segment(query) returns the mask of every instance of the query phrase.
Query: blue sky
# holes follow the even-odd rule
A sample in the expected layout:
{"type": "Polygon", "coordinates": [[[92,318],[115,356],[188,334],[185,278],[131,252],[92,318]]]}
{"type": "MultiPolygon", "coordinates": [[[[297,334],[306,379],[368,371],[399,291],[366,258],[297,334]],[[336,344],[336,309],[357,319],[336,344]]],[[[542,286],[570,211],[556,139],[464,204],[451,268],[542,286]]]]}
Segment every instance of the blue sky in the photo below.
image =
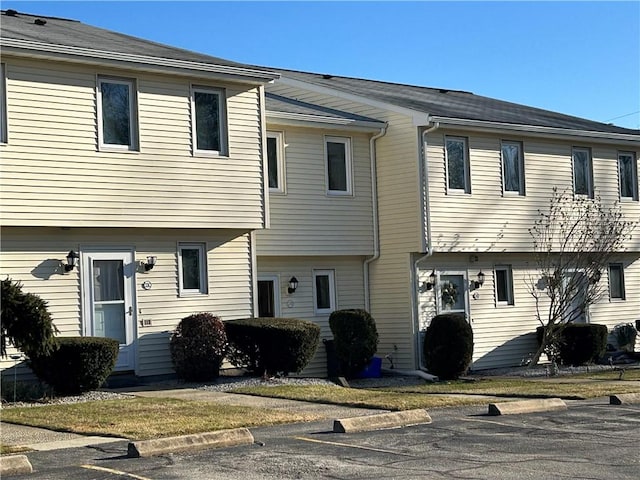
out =
{"type": "Polygon", "coordinates": [[[469,91],[477,94],[565,113],[630,128],[640,129],[640,1],[614,2],[457,2],[342,1],[310,2],[114,1],[2,1],[2,8],[43,15],[64,17],[127,34],[240,62],[315,72],[469,91]]]}

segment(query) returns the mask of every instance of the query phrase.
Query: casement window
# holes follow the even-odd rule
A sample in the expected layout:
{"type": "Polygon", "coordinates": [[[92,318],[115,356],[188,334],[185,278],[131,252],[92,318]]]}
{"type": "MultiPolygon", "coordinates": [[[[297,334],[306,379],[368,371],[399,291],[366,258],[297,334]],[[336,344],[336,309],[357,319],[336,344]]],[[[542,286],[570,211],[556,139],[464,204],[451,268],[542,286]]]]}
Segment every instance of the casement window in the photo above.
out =
{"type": "Polygon", "coordinates": [[[514,305],[513,280],[512,269],[510,265],[503,265],[501,266],[496,266],[494,270],[495,274],[495,285],[496,305],[514,305]]]}
{"type": "Polygon", "coordinates": [[[269,189],[271,192],[282,193],[284,192],[284,161],[283,134],[280,132],[267,132],[266,140],[267,144],[268,178],[269,189]]]}
{"type": "Polygon", "coordinates": [[[594,194],[593,183],[593,176],[591,150],[588,148],[581,148],[575,147],[572,151],[573,176],[574,194],[593,198],[594,194]]]}
{"type": "Polygon", "coordinates": [[[316,315],[328,314],[336,309],[335,274],[334,270],[314,270],[313,273],[314,297],[314,310],[316,315]]]}
{"type": "Polygon", "coordinates": [[[632,152],[618,152],[618,159],[619,185],[621,199],[634,200],[638,201],[638,188],[637,165],[635,154],[632,152]]]}
{"type": "Polygon", "coordinates": [[[351,161],[351,142],[350,138],[342,137],[325,137],[325,153],[326,165],[327,193],[331,195],[352,195],[352,177],[351,172],[352,168],[351,161]]]}
{"type": "Polygon", "coordinates": [[[192,92],[191,96],[193,148],[195,154],[209,154],[226,155],[227,150],[226,131],[226,100],[224,90],[216,88],[192,87],[192,92]]]}
{"type": "Polygon", "coordinates": [[[203,294],[207,294],[207,280],[206,254],[205,244],[201,243],[179,243],[178,248],[179,290],[180,296],[203,294]]]}
{"type": "Polygon", "coordinates": [[[467,143],[467,139],[463,137],[446,137],[446,165],[447,187],[449,193],[471,193],[470,170],[468,150],[467,143]]]}
{"type": "Polygon", "coordinates": [[[0,143],[7,143],[7,119],[6,96],[6,89],[5,64],[0,63],[0,143]]]}
{"type": "Polygon", "coordinates": [[[137,137],[137,115],[136,88],[134,80],[98,77],[98,115],[99,147],[111,149],[136,150],[138,146],[137,137]]]}
{"type": "Polygon", "coordinates": [[[525,195],[524,169],[524,163],[522,143],[511,141],[503,141],[501,147],[503,182],[503,191],[505,194],[514,193],[521,195],[525,195]]]}
{"type": "Polygon", "coordinates": [[[611,263],[608,268],[609,280],[609,295],[611,299],[625,300],[624,271],[623,264],[619,263],[611,263]]]}

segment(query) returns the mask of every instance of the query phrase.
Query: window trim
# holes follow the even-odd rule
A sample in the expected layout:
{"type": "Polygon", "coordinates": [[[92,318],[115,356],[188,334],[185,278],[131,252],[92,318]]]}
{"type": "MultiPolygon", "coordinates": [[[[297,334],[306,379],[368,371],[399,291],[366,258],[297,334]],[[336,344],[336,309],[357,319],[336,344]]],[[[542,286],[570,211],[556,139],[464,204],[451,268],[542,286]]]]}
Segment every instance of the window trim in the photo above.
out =
{"type": "Polygon", "coordinates": [[[131,78],[116,77],[105,75],[97,75],[97,88],[96,92],[97,106],[98,142],[98,146],[99,150],[118,151],[139,151],[138,126],[137,97],[138,93],[136,80],[131,78]],[[111,144],[104,143],[104,127],[102,99],[102,83],[109,83],[126,85],[129,89],[129,127],[130,143],[127,145],[111,144]]]}
{"type": "Polygon", "coordinates": [[[575,197],[594,198],[594,190],[593,163],[591,147],[573,147],[572,150],[571,156],[573,192],[575,197]],[[587,175],[587,188],[588,192],[586,194],[582,193],[576,193],[576,170],[575,166],[576,158],[574,154],[578,152],[587,152],[587,166],[588,170],[587,175]]]}
{"type": "Polygon", "coordinates": [[[353,196],[353,179],[352,170],[353,166],[352,155],[352,141],[351,137],[324,135],[325,176],[326,194],[330,196],[353,196]],[[329,172],[328,143],[334,143],[343,144],[345,151],[345,165],[346,187],[346,191],[338,190],[330,190],[329,172]]]}
{"type": "Polygon", "coordinates": [[[496,307],[500,307],[515,306],[515,300],[514,291],[513,272],[512,265],[494,265],[494,287],[495,301],[496,307]],[[502,271],[506,272],[506,279],[507,283],[506,287],[507,296],[507,300],[499,300],[498,295],[498,278],[497,271],[502,271]]]}
{"type": "Polygon", "coordinates": [[[626,301],[626,294],[624,272],[624,264],[621,262],[613,262],[608,264],[608,280],[609,300],[614,302],[619,301],[626,301]],[[620,275],[620,280],[621,296],[614,297],[612,294],[612,286],[611,277],[612,267],[619,269],[620,275]]]}
{"type": "Polygon", "coordinates": [[[179,297],[206,295],[208,294],[207,275],[208,270],[207,266],[206,243],[190,242],[180,242],[178,245],[178,279],[179,297]],[[184,289],[183,284],[182,251],[187,250],[198,250],[199,265],[200,287],[199,289],[184,289]]]}
{"type": "Polygon", "coordinates": [[[522,141],[505,140],[501,140],[500,153],[501,157],[502,177],[502,182],[503,196],[526,196],[525,175],[524,148],[522,141]],[[519,167],[518,190],[506,190],[506,175],[505,160],[503,148],[506,145],[510,145],[517,146],[518,150],[518,163],[519,167]]]}
{"type": "Polygon", "coordinates": [[[192,153],[193,156],[228,156],[228,131],[226,90],[224,88],[195,85],[191,85],[190,92],[191,123],[192,153]],[[220,150],[205,150],[197,148],[197,133],[196,116],[195,93],[198,92],[218,95],[219,99],[218,104],[218,109],[220,150]]]}
{"type": "Polygon", "coordinates": [[[336,298],[336,290],[335,269],[314,269],[312,273],[313,297],[314,314],[317,316],[329,314],[337,309],[336,298]],[[316,279],[320,276],[328,276],[329,280],[329,290],[330,308],[318,308],[318,294],[316,284],[316,279]]]}
{"type": "Polygon", "coordinates": [[[470,195],[472,191],[471,188],[471,173],[468,137],[454,136],[449,136],[445,135],[444,149],[445,165],[445,176],[446,190],[447,194],[459,194],[470,195]],[[463,143],[463,152],[464,156],[463,158],[464,180],[464,189],[452,188],[450,187],[449,174],[449,161],[447,143],[450,141],[459,141],[463,143]]]}
{"type": "Polygon", "coordinates": [[[621,201],[639,201],[638,190],[637,160],[635,152],[629,151],[618,151],[618,163],[617,161],[618,170],[619,197],[621,201]],[[632,164],[632,176],[631,180],[632,184],[632,196],[622,196],[622,184],[621,165],[620,160],[622,156],[630,156],[632,164]]]}
{"type": "MultiPolygon", "coordinates": [[[[277,177],[278,183],[277,187],[273,187],[269,186],[269,179],[267,174],[267,184],[270,193],[285,193],[285,180],[284,167],[285,163],[284,154],[284,133],[281,131],[267,131],[266,136],[267,139],[272,138],[276,139],[276,157],[277,177]]],[[[268,158],[268,145],[267,147],[267,156],[266,163],[267,168],[266,170],[268,175],[270,168],[268,158]]]]}
{"type": "Polygon", "coordinates": [[[6,80],[6,63],[0,63],[0,143],[4,144],[8,143],[8,134],[7,121],[8,117],[7,110],[7,103],[6,80]]]}

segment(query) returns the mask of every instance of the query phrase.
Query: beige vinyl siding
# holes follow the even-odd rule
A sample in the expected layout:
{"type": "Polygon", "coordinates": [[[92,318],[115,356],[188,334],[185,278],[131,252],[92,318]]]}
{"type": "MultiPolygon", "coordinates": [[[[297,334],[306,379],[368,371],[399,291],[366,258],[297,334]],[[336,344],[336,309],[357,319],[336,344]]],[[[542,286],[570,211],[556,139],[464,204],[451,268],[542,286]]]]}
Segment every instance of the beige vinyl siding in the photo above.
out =
{"type": "Polygon", "coordinates": [[[334,270],[336,287],[336,309],[343,309],[364,308],[363,265],[364,257],[352,256],[316,256],[276,257],[258,256],[258,276],[278,276],[279,280],[280,309],[281,317],[288,318],[297,318],[311,321],[319,325],[321,329],[321,339],[316,354],[310,364],[300,375],[305,376],[326,376],[326,352],[322,339],[333,339],[328,321],[329,315],[316,315],[314,311],[313,280],[313,270],[334,270]],[[293,294],[289,294],[287,289],[289,280],[292,276],[296,277],[299,283],[297,290],[293,294]]]}
{"type": "Polygon", "coordinates": [[[307,255],[311,254],[342,255],[371,255],[373,251],[373,220],[371,186],[371,175],[368,134],[343,131],[339,133],[314,129],[289,128],[282,129],[270,124],[267,129],[283,132],[284,156],[284,170],[280,175],[286,175],[286,193],[270,193],[269,205],[271,225],[269,229],[256,232],[258,255],[307,255]],[[327,195],[325,147],[325,136],[337,136],[351,139],[353,195],[327,195]]]}
{"type": "MultiPolygon", "coordinates": [[[[63,276],[61,267],[69,250],[80,251],[84,248],[119,247],[134,249],[136,262],[145,262],[147,255],[157,255],[157,266],[147,273],[138,267],[135,274],[137,318],[135,329],[137,356],[136,374],[143,376],[173,373],[168,347],[168,337],[181,319],[190,314],[206,311],[219,315],[223,320],[248,317],[252,314],[249,235],[238,230],[156,229],[76,229],[5,227],[3,231],[0,275],[22,281],[25,291],[39,295],[48,302],[49,308],[60,335],[71,336],[81,335],[81,273],[78,268],[63,276]],[[184,297],[178,295],[178,265],[177,248],[179,242],[206,243],[208,294],[184,297]],[[144,280],[152,283],[150,291],[142,288],[144,280]],[[143,325],[142,320],[150,321],[150,325],[143,325]]],[[[0,366],[6,368],[12,366],[12,361],[3,360],[0,366]]]]}
{"type": "Polygon", "coordinates": [[[80,226],[196,228],[259,228],[263,226],[263,210],[259,88],[237,84],[205,83],[226,90],[229,156],[193,156],[189,97],[191,84],[204,84],[185,77],[176,77],[7,58],[7,105],[10,142],[2,147],[2,225],[80,226]],[[139,152],[97,151],[96,80],[98,74],[133,79],[138,89],[137,105],[139,152]]]}
{"type": "MultiPolygon", "coordinates": [[[[571,150],[573,146],[591,147],[593,159],[593,173],[596,192],[606,203],[611,204],[619,199],[618,182],[617,149],[613,146],[592,145],[588,143],[581,143],[475,133],[467,136],[463,131],[439,130],[428,136],[428,152],[427,161],[430,185],[430,215],[432,226],[432,239],[434,250],[439,252],[454,251],[469,252],[532,251],[532,242],[528,231],[537,217],[539,209],[546,210],[554,186],[572,193],[572,169],[571,150]],[[446,194],[444,139],[446,135],[468,137],[471,177],[471,195],[446,194]],[[502,195],[502,168],[500,152],[501,139],[523,142],[526,196],[502,195]]],[[[640,202],[623,202],[622,209],[629,220],[636,221],[640,218],[640,202]]],[[[640,250],[640,238],[633,238],[627,248],[636,251],[640,250]]]]}

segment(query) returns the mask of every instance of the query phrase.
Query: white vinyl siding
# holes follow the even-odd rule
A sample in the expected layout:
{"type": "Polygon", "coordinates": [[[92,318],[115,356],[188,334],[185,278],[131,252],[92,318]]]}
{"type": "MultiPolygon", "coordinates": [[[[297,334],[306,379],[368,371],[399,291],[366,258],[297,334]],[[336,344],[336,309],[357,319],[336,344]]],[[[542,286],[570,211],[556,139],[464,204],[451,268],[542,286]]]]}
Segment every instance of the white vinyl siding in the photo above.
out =
{"type": "Polygon", "coordinates": [[[524,164],[523,150],[522,143],[511,141],[502,141],[501,149],[502,161],[503,193],[508,194],[514,194],[525,195],[524,164]]]}
{"type": "Polygon", "coordinates": [[[5,64],[0,62],[0,143],[6,143],[8,138],[7,133],[7,104],[6,87],[5,64]]]}
{"type": "Polygon", "coordinates": [[[180,243],[178,247],[178,269],[179,291],[181,296],[191,295],[206,294],[207,290],[206,280],[207,276],[207,269],[205,257],[205,245],[197,243],[193,244],[189,243],[180,243]]]}
{"type": "Polygon", "coordinates": [[[283,136],[282,132],[267,132],[267,151],[268,179],[269,191],[273,193],[284,193],[284,153],[283,136]]]}
{"type": "Polygon", "coordinates": [[[462,137],[446,137],[446,163],[447,185],[448,192],[453,193],[471,193],[471,183],[469,157],[467,143],[467,139],[462,137]]]}
{"type": "Polygon", "coordinates": [[[191,90],[191,111],[194,155],[203,154],[226,155],[226,99],[224,89],[197,87],[193,86],[191,90]]]}
{"type": "Polygon", "coordinates": [[[134,150],[138,149],[137,132],[136,97],[137,93],[135,81],[127,79],[109,78],[99,76],[97,96],[98,100],[98,131],[99,145],[101,149],[109,148],[114,149],[134,150]]]}
{"type": "Polygon", "coordinates": [[[513,284],[513,279],[511,266],[503,265],[505,266],[497,266],[494,268],[495,276],[495,286],[496,304],[497,306],[514,305],[513,284]]]}
{"type": "Polygon", "coordinates": [[[585,196],[591,198],[594,196],[593,178],[593,169],[591,152],[590,148],[574,147],[572,151],[573,180],[574,194],[580,196],[585,196]]]}
{"type": "Polygon", "coordinates": [[[325,137],[326,185],[327,183],[327,193],[330,195],[352,195],[352,179],[351,142],[350,138],[330,136],[332,137],[325,137]]]}
{"type": "Polygon", "coordinates": [[[335,272],[334,270],[313,270],[314,303],[315,315],[324,315],[336,310],[336,295],[335,272]]]}
{"type": "Polygon", "coordinates": [[[637,162],[635,154],[632,152],[618,152],[618,168],[620,195],[621,199],[632,200],[638,201],[638,185],[637,162]]]}
{"type": "Polygon", "coordinates": [[[610,299],[626,300],[625,290],[624,269],[624,265],[621,263],[613,263],[609,265],[608,273],[609,281],[609,295],[610,299]]]}

